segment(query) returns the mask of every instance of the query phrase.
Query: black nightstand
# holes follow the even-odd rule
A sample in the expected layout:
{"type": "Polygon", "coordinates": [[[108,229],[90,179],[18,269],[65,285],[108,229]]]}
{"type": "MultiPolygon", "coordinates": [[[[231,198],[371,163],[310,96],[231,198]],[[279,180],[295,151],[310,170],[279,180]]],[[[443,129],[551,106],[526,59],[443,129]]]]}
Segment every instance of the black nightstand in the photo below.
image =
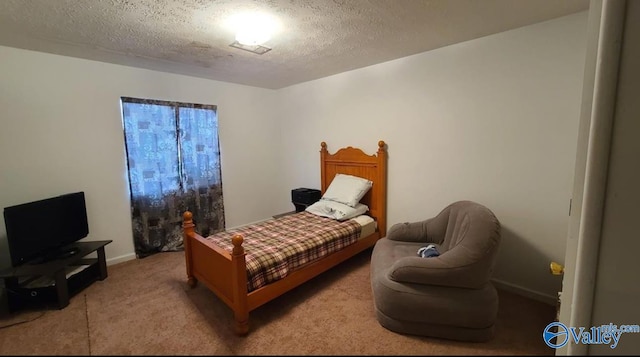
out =
{"type": "Polygon", "coordinates": [[[321,191],[316,189],[303,188],[292,189],[291,194],[292,202],[295,206],[296,212],[300,212],[305,210],[308,206],[320,200],[321,196],[321,191]]]}

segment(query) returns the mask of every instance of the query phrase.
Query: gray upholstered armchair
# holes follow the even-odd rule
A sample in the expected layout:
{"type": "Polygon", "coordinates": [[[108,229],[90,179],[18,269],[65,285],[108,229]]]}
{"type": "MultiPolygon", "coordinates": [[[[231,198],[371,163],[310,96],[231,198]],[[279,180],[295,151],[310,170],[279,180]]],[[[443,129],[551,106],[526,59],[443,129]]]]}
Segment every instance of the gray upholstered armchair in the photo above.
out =
{"type": "Polygon", "coordinates": [[[379,240],[374,247],[371,262],[371,281],[377,318],[381,325],[390,330],[402,333],[471,341],[483,341],[492,338],[498,309],[498,295],[490,281],[498,247],[501,239],[500,224],[494,214],[485,206],[469,201],[459,201],[448,206],[435,217],[419,222],[396,224],[389,229],[387,237],[379,240]],[[418,255],[418,249],[432,243],[439,252],[439,256],[424,258],[418,255]]]}

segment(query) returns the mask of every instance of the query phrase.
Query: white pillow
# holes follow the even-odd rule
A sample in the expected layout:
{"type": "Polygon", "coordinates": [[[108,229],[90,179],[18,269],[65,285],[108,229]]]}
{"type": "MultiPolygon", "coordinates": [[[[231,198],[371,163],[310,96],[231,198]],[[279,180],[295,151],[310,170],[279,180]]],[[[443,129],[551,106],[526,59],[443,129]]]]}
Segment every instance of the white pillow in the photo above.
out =
{"type": "Polygon", "coordinates": [[[338,202],[322,199],[305,208],[306,211],[319,216],[335,219],[339,221],[350,219],[363,214],[368,211],[368,206],[358,203],[355,208],[338,202]]]}
{"type": "Polygon", "coordinates": [[[329,200],[345,204],[355,208],[361,199],[369,190],[372,186],[372,181],[360,177],[343,174],[337,174],[334,178],[322,197],[322,199],[329,200]]]}

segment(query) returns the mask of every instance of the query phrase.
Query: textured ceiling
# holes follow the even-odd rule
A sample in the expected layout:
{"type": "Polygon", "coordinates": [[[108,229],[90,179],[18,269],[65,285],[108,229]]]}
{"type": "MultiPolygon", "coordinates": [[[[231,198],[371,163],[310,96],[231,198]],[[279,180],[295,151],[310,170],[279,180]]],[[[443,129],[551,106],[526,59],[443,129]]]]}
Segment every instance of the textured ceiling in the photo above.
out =
{"type": "Polygon", "coordinates": [[[0,45],[22,48],[255,86],[275,89],[414,54],[589,9],[589,0],[216,0],[0,0],[0,45]],[[246,10],[258,10],[279,18],[281,30],[265,45],[273,49],[262,56],[228,46],[234,41],[234,34],[225,24],[231,16],[246,10]]]}

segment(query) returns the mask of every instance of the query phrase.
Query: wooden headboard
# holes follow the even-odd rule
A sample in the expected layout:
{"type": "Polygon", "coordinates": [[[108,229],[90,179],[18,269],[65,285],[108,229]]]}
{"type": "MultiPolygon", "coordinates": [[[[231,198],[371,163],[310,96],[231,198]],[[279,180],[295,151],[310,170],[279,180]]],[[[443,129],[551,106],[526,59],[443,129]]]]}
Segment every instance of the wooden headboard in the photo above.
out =
{"type": "Polygon", "coordinates": [[[386,146],[384,141],[379,141],[377,153],[373,155],[367,155],[362,150],[351,147],[342,148],[334,154],[329,154],[326,143],[321,142],[321,191],[323,195],[337,173],[347,174],[364,178],[373,181],[372,189],[366,194],[360,202],[369,206],[369,214],[377,221],[377,225],[381,238],[386,236],[387,175],[387,159],[386,146]]]}

